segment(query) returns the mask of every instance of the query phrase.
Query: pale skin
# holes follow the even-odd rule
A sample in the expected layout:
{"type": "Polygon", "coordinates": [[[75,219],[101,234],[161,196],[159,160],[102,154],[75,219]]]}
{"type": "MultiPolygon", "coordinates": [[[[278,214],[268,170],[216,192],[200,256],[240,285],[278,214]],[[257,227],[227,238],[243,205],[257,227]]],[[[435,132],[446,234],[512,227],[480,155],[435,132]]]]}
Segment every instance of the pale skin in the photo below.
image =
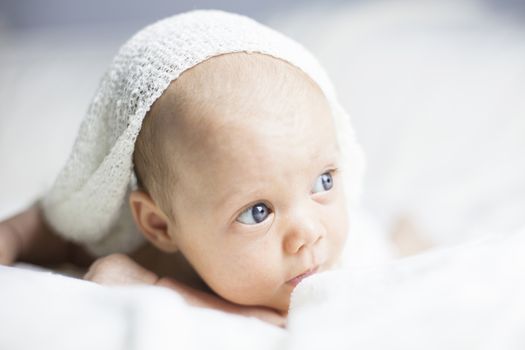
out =
{"type": "MultiPolygon", "coordinates": [[[[128,284],[152,284],[173,289],[184,297],[190,304],[258,318],[281,327],[285,325],[292,290],[298,282],[297,276],[313,270],[320,272],[331,269],[340,257],[349,227],[341,177],[339,152],[329,106],[320,89],[303,73],[285,62],[263,55],[234,54],[215,57],[190,69],[175,81],[153,106],[152,111],[164,135],[157,135],[165,141],[168,167],[174,175],[174,185],[162,190],[168,191],[167,202],[163,204],[157,189],[150,192],[139,190],[130,194],[129,201],[134,219],[149,243],[130,256],[118,254],[96,260],[84,278],[105,285],[128,284]],[[185,96],[184,104],[177,103],[181,94],[185,96]]],[[[38,207],[33,208],[0,224],[0,262],[6,264],[19,260],[34,261],[38,253],[34,241],[49,240],[49,251],[54,250],[57,260],[74,260],[78,263],[88,264],[92,259],[81,248],[58,238],[44,223],[38,207]]]]}

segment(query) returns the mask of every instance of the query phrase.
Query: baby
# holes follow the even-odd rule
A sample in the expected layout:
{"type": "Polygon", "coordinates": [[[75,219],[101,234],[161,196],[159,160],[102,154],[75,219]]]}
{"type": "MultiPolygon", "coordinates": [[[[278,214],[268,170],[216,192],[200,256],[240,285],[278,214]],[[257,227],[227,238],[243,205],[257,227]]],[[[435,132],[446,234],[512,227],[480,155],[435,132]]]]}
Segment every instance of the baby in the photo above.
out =
{"type": "MultiPolygon", "coordinates": [[[[170,79],[148,107],[135,142],[131,142],[132,161],[136,183],[128,186],[122,200],[147,243],[128,249],[126,254],[113,254],[93,261],[100,250],[90,248],[87,225],[100,225],[94,231],[106,232],[95,244],[112,246],[111,231],[116,231],[122,211],[107,213],[113,209],[102,210],[94,220],[90,209],[84,209],[84,215],[71,216],[72,225],[60,221],[66,215],[55,209],[59,204],[56,196],[4,222],[0,228],[0,263],[24,260],[39,263],[70,261],[83,266],[92,264],[84,278],[109,285],[136,283],[155,284],[175,289],[193,304],[261,318],[280,326],[284,325],[293,289],[306,277],[335,267],[340,258],[349,229],[348,205],[349,187],[358,184],[357,175],[350,177],[347,169],[360,169],[359,157],[348,157],[341,142],[341,131],[348,131],[333,113],[344,116],[322,74],[313,77],[310,60],[294,62],[294,55],[306,50],[293,47],[291,53],[278,54],[271,50],[275,34],[278,47],[289,40],[257,23],[238,16],[216,11],[196,11],[166,20],[184,22],[200,16],[195,22],[213,24],[201,30],[226,37],[225,44],[214,45],[224,49],[189,63],[174,80],[170,79]],[[241,44],[228,42],[228,34],[216,34],[225,25],[229,32],[228,22],[242,27],[238,34],[241,44]],[[111,217],[112,229],[105,231],[103,214],[111,217]],[[249,35],[263,29],[259,44],[249,35]]],[[[120,145],[128,130],[137,124],[132,118],[121,121],[117,112],[102,127],[112,129],[106,152],[95,161],[99,170],[112,159],[109,155],[120,145]],[[120,129],[110,124],[119,122],[125,125],[120,129]]],[[[54,188],[73,192],[74,205],[86,205],[82,196],[67,187],[67,175],[79,158],[79,145],[90,148],[99,147],[83,138],[84,124],[72,156],[54,188]]],[[[85,202],[101,196],[97,203],[105,205],[119,195],[104,196],[118,186],[114,180],[131,171],[124,162],[112,164],[109,190],[99,187],[89,193],[85,202]]],[[[148,65],[147,52],[159,44],[144,40],[135,55],[144,55],[144,65],[148,65]]],[[[84,178],[97,179],[97,172],[86,170],[93,157],[88,156],[80,168],[84,178]]],[[[175,69],[181,64],[168,55],[158,68],[175,69]]],[[[130,103],[140,110],[142,98],[131,93],[132,102],[119,100],[116,104],[130,103]]],[[[120,89],[119,85],[102,83],[102,89],[120,89]]],[[[353,143],[351,152],[359,154],[358,144],[353,143]]],[[[90,115],[102,114],[96,108],[91,108],[90,115]]],[[[111,248],[103,254],[126,250],[111,248]]],[[[125,51],[113,63],[126,56],[125,51]]],[[[163,40],[173,40],[168,34],[163,40]]]]}

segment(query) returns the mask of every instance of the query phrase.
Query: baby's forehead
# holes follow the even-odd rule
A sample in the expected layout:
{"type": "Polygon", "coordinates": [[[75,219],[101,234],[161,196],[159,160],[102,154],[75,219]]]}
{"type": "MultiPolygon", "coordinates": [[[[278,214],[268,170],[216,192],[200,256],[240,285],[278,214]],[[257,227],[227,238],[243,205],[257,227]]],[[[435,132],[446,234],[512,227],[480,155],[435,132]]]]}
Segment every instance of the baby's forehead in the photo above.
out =
{"type": "Polygon", "coordinates": [[[298,68],[285,61],[264,54],[240,52],[219,55],[202,62],[186,71],[173,81],[158,102],[174,123],[193,124],[202,122],[205,117],[212,118],[211,123],[224,121],[224,118],[234,118],[239,115],[247,116],[254,115],[262,111],[279,108],[285,114],[307,100],[314,102],[319,99],[321,103],[327,103],[321,90],[313,80],[298,68]]]}
{"type": "Polygon", "coordinates": [[[225,166],[229,164],[248,164],[245,160],[253,159],[253,149],[261,155],[284,149],[298,152],[303,151],[309,155],[300,159],[309,159],[310,155],[319,153],[335,140],[330,109],[322,91],[304,72],[284,61],[266,55],[241,53],[217,56],[191,68],[174,81],[154,105],[146,124],[150,130],[151,140],[158,145],[155,150],[163,154],[163,159],[179,179],[187,175],[185,170],[198,164],[208,164],[211,158],[225,166]]]}

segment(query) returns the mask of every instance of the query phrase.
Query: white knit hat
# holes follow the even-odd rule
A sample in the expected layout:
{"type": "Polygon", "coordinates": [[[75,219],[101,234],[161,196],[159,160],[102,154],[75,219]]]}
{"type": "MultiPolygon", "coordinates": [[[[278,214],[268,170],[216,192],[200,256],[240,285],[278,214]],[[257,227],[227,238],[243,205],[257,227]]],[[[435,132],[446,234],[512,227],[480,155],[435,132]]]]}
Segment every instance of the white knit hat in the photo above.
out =
{"type": "Polygon", "coordinates": [[[314,57],[299,44],[279,33],[247,17],[215,10],[198,10],[177,15],[157,22],[141,30],[122,46],[102,80],[80,128],[72,153],[51,190],[42,201],[43,212],[48,222],[58,233],[71,240],[84,245],[94,254],[102,255],[114,252],[128,252],[137,247],[144,240],[133,222],[127,199],[135,180],[132,161],[135,142],[146,114],[156,99],[160,97],[170,83],[188,69],[216,55],[237,52],[255,52],[269,55],[287,61],[303,71],[317,83],[325,95],[331,107],[336,125],[339,145],[345,158],[346,192],[351,206],[356,203],[360,190],[364,161],[361,150],[355,139],[348,117],[338,102],[333,88],[326,74],[314,57]]]}

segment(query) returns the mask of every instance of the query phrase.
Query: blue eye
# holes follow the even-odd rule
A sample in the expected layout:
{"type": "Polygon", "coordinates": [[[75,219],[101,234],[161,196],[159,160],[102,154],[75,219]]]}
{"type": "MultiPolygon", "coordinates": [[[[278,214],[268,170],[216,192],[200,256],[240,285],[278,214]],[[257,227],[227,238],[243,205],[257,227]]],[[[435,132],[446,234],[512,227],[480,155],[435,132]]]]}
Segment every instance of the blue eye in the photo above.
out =
{"type": "Polygon", "coordinates": [[[319,176],[316,181],[312,190],[313,193],[316,193],[330,190],[333,186],[333,180],[332,176],[329,171],[319,176]]]}
{"type": "Polygon", "coordinates": [[[244,224],[251,225],[257,224],[263,221],[270,215],[271,211],[264,203],[258,203],[253,206],[248,208],[239,215],[236,221],[240,222],[244,224]]]}

